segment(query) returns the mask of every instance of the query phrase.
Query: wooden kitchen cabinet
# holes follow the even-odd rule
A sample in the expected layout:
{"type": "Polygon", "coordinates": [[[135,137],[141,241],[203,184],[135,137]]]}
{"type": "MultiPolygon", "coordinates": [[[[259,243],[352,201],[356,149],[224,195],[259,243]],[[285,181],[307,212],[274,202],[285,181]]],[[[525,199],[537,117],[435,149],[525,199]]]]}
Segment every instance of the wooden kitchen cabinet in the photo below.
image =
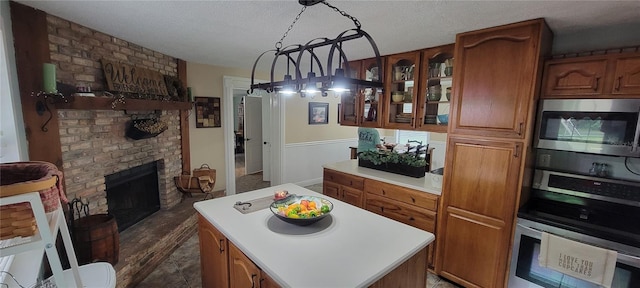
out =
{"type": "Polygon", "coordinates": [[[420,51],[408,52],[386,56],[385,89],[383,127],[390,129],[413,130],[416,126],[416,107],[418,102],[417,98],[418,89],[416,79],[420,79],[420,51]],[[394,99],[394,95],[398,95],[399,98],[394,99]]]}
{"type": "Polygon", "coordinates": [[[453,73],[453,94],[451,106],[443,182],[437,226],[436,270],[438,274],[466,287],[507,287],[508,271],[514,224],[519,203],[530,186],[533,154],[532,141],[537,98],[542,80],[543,61],[550,51],[552,35],[543,18],[492,28],[458,34],[454,56],[456,68],[453,73]]]}
{"type": "Polygon", "coordinates": [[[632,97],[640,97],[640,52],[620,53],[548,60],[545,64],[542,98],[552,99],[557,98],[609,98],[632,97]]]}
{"type": "Polygon", "coordinates": [[[458,34],[456,42],[455,65],[461,69],[454,69],[452,108],[449,119],[450,133],[519,139],[524,139],[526,132],[534,122],[527,116],[534,110],[543,58],[540,53],[550,47],[551,32],[542,19],[538,19],[483,30],[458,34]]]}
{"type": "MultiPolygon", "coordinates": [[[[380,215],[435,234],[438,202],[438,197],[431,194],[383,182],[370,179],[365,179],[365,209],[380,215]]],[[[436,241],[428,246],[427,261],[427,268],[434,270],[436,241]]]]}
{"type": "Polygon", "coordinates": [[[506,287],[506,273],[512,235],[510,231],[516,214],[520,167],[522,160],[522,143],[510,141],[484,140],[475,138],[449,137],[448,142],[446,167],[454,177],[445,178],[444,191],[452,191],[442,197],[441,211],[438,221],[438,248],[439,274],[444,276],[467,287],[506,287]],[[469,269],[469,263],[473,263],[473,269],[469,269]]]}
{"type": "MultiPolygon", "coordinates": [[[[350,92],[346,92],[341,95],[340,124],[346,126],[382,127],[382,120],[381,113],[382,107],[380,104],[383,97],[383,89],[379,88],[354,87],[350,92]]],[[[380,75],[382,75],[382,68],[379,67],[375,57],[366,59],[351,61],[347,64],[350,69],[349,73],[350,77],[370,81],[380,81],[380,75]]],[[[384,57],[381,57],[382,66],[384,66],[384,57]]]]}
{"type": "Polygon", "coordinates": [[[363,207],[363,199],[364,178],[351,175],[328,169],[324,169],[323,182],[323,194],[361,208],[363,207]]]}
{"type": "Polygon", "coordinates": [[[229,243],[229,263],[230,287],[233,288],[259,287],[260,284],[261,270],[250,260],[236,247],[231,243],[229,243]]]}
{"type": "Polygon", "coordinates": [[[544,98],[553,98],[565,96],[590,96],[602,94],[604,81],[604,77],[606,73],[607,59],[594,59],[579,61],[572,60],[568,62],[564,58],[563,61],[547,61],[544,74],[544,98]]]}
{"type": "Polygon", "coordinates": [[[229,287],[228,242],[225,236],[198,213],[198,229],[200,253],[201,269],[202,287],[220,288],[229,287]]]}
{"type": "Polygon", "coordinates": [[[262,288],[279,288],[280,286],[276,282],[257,266],[243,253],[236,247],[233,243],[229,242],[229,256],[230,288],[245,288],[249,287],[262,288]]]}
{"type": "Polygon", "coordinates": [[[437,119],[437,115],[450,114],[450,100],[452,89],[452,80],[454,44],[453,44],[422,50],[420,69],[420,80],[419,84],[417,117],[416,130],[444,133],[447,132],[448,123],[440,123],[437,119]]]}
{"type": "Polygon", "coordinates": [[[622,56],[616,59],[616,68],[614,76],[612,94],[617,96],[628,95],[636,98],[640,98],[640,52],[622,56]]]}
{"type": "Polygon", "coordinates": [[[198,229],[200,250],[201,266],[202,287],[206,287],[221,288],[225,287],[238,288],[250,287],[271,288],[279,288],[280,286],[270,277],[259,268],[218,230],[198,213],[198,229]]]}

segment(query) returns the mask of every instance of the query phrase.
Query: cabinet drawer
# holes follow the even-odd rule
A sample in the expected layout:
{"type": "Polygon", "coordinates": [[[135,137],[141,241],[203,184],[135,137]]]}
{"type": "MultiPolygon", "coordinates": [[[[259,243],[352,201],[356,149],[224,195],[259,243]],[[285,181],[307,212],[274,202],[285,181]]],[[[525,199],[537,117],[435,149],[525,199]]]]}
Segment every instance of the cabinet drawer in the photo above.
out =
{"type": "Polygon", "coordinates": [[[363,207],[363,192],[362,190],[358,190],[346,187],[343,187],[342,190],[341,200],[345,202],[358,207],[361,208],[363,207]]]}
{"type": "Polygon", "coordinates": [[[364,186],[364,178],[339,172],[332,170],[328,169],[324,169],[324,181],[329,181],[356,189],[362,190],[364,186]]]}
{"type": "Polygon", "coordinates": [[[433,195],[425,192],[418,191],[411,189],[387,183],[374,180],[366,179],[364,190],[369,193],[390,198],[402,202],[434,211],[437,211],[438,201],[438,196],[433,195]]]}
{"type": "Polygon", "coordinates": [[[325,195],[339,200],[340,199],[339,188],[340,190],[339,185],[329,181],[323,181],[323,194],[325,195]]]}
{"type": "Polygon", "coordinates": [[[365,206],[367,210],[386,217],[432,233],[435,231],[436,213],[432,211],[413,206],[397,201],[369,193],[367,193],[365,206]]]}

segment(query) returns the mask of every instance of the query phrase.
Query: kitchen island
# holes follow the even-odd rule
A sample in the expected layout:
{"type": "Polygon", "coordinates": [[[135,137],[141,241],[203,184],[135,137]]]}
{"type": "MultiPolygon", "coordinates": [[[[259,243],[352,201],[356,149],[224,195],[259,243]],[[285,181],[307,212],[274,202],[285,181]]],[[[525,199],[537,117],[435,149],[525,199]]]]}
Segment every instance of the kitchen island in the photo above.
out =
{"type": "MultiPolygon", "coordinates": [[[[293,184],[285,184],[254,191],[195,203],[194,206],[199,213],[199,226],[203,281],[203,287],[214,280],[225,280],[206,278],[212,275],[224,278],[226,271],[229,276],[227,284],[234,288],[233,281],[240,280],[238,270],[254,271],[247,273],[246,279],[251,285],[258,281],[284,287],[426,287],[426,247],[435,239],[433,234],[378,215],[331,198],[334,207],[329,216],[309,226],[297,226],[281,221],[267,208],[244,214],[234,208],[234,204],[273,195],[275,191],[286,190],[292,194],[323,197],[323,195],[293,184]],[[209,257],[215,257],[228,251],[233,254],[235,247],[258,269],[247,269],[245,263],[239,266],[236,258],[226,262],[229,269],[221,272],[213,270],[224,269],[224,260],[215,267],[208,267],[209,257]],[[202,234],[207,227],[217,230],[208,237],[202,234]],[[203,241],[203,239],[216,239],[216,241],[203,241]],[[234,265],[243,268],[233,270],[234,265]]],[[[214,283],[225,286],[223,281],[214,283]]]]}

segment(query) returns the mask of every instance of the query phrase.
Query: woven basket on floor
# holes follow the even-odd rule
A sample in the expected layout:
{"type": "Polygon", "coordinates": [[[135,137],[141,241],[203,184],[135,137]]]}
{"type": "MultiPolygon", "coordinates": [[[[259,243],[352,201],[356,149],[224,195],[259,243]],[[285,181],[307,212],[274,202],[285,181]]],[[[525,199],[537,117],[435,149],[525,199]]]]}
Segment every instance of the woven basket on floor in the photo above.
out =
{"type": "MultiPolygon", "coordinates": [[[[60,204],[60,200],[67,202],[60,184],[62,174],[55,165],[47,162],[35,161],[29,162],[20,162],[0,164],[0,197],[7,197],[32,192],[39,192],[44,207],[46,212],[51,212],[57,209],[60,204]]],[[[0,240],[7,239],[20,236],[24,237],[33,236],[37,230],[34,216],[31,208],[28,203],[17,203],[19,204],[3,205],[0,206],[0,240]]]]}

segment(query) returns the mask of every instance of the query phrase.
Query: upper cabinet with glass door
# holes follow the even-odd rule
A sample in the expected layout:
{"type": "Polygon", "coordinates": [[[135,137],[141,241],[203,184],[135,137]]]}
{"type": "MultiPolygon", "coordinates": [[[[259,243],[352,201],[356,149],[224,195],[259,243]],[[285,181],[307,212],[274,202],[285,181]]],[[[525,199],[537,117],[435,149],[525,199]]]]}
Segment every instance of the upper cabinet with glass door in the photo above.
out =
{"type": "Polygon", "coordinates": [[[419,78],[420,51],[409,52],[387,56],[385,78],[384,109],[384,128],[407,130],[412,130],[415,126],[415,121],[417,98],[417,84],[414,80],[419,78]]]}
{"type": "MultiPolygon", "coordinates": [[[[340,113],[340,125],[347,126],[357,126],[360,124],[359,119],[359,113],[358,113],[360,105],[359,103],[360,99],[359,95],[360,93],[356,87],[351,87],[349,91],[344,92],[340,94],[341,100],[341,106],[338,113],[340,113]]],[[[356,61],[351,61],[345,65],[345,75],[350,78],[355,78],[359,79],[362,68],[361,67],[362,62],[360,60],[356,61]]]]}
{"type": "MultiPolygon", "coordinates": [[[[353,85],[349,92],[341,93],[340,124],[344,126],[357,126],[378,127],[382,127],[382,120],[380,112],[382,108],[380,104],[383,97],[383,89],[379,88],[359,87],[353,85]]],[[[351,61],[347,64],[349,68],[349,77],[354,78],[371,81],[378,81],[383,70],[379,68],[375,58],[368,59],[351,61]]],[[[384,57],[381,57],[383,67],[384,65],[384,57]]]]}
{"type": "Polygon", "coordinates": [[[453,44],[426,49],[422,51],[422,60],[420,69],[420,90],[419,95],[418,120],[416,124],[416,129],[426,131],[443,133],[447,133],[448,122],[448,118],[450,107],[449,102],[451,98],[453,67],[453,60],[454,44],[453,44]]]}
{"type": "MultiPolygon", "coordinates": [[[[382,107],[381,102],[384,97],[384,93],[382,88],[376,88],[364,87],[361,91],[362,97],[361,108],[361,120],[359,126],[372,127],[382,127],[382,113],[381,115],[382,107]]],[[[382,67],[379,67],[375,57],[362,60],[362,66],[361,75],[365,81],[381,81],[381,75],[384,75],[382,67]]],[[[381,62],[384,68],[384,61],[381,62]]],[[[381,61],[385,59],[381,57],[381,61]]]]}

